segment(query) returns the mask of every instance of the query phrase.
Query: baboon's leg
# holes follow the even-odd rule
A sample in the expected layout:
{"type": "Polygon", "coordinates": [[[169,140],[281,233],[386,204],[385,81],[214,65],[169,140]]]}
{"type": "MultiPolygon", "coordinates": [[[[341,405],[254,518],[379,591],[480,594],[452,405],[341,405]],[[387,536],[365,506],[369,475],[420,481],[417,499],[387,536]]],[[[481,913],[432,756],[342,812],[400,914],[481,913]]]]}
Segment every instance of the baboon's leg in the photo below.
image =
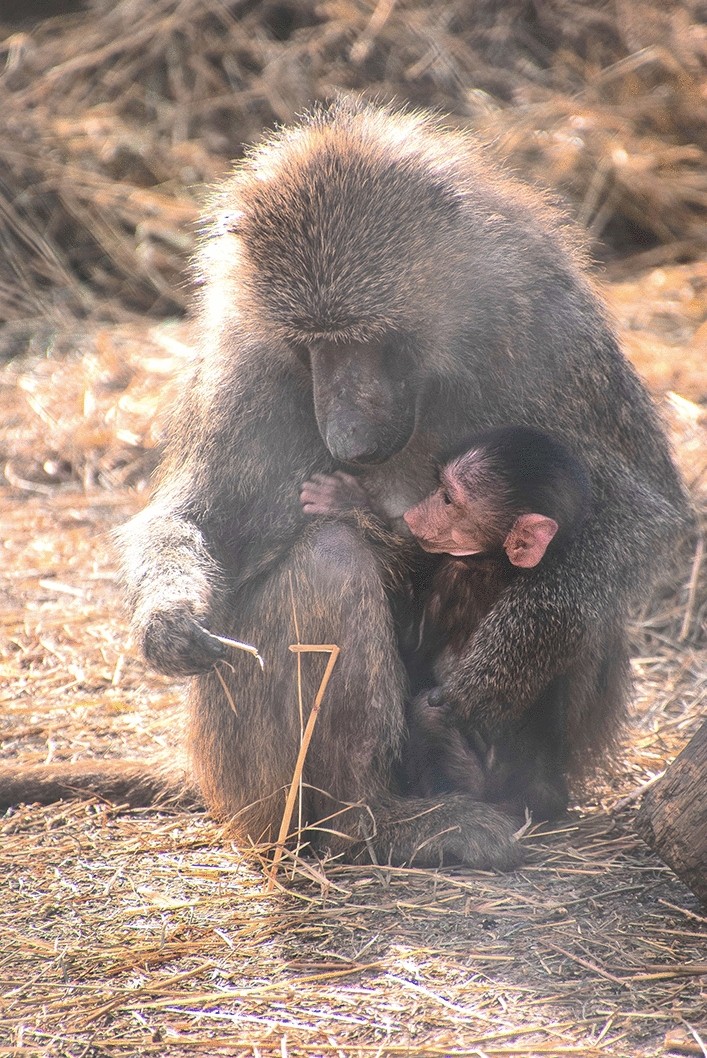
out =
{"type": "MultiPolygon", "coordinates": [[[[287,648],[297,641],[292,595],[301,643],[336,643],[341,652],[325,695],[305,765],[304,823],[324,821],[317,840],[352,859],[372,854],[393,861],[439,862],[443,857],[486,866],[509,866],[518,861],[512,822],[495,809],[457,796],[441,807],[435,800],[397,798],[389,790],[391,765],[399,753],[404,732],[405,677],[378,557],[353,528],[325,521],[313,528],[282,565],[241,604],[227,633],[258,645],[266,661],[264,674],[250,656],[233,656],[233,672],[221,665],[220,674],[229,687],[237,715],[216,672],[195,681],[192,697],[191,744],[197,774],[207,801],[218,814],[233,818],[245,838],[273,840],[277,833],[298,750],[301,730],[297,686],[297,659],[287,648]]],[[[326,666],[326,654],[301,657],[304,724],[326,666]]]]}
{"type": "MultiPolygon", "coordinates": [[[[301,656],[303,718],[301,722],[298,697],[297,656],[287,648],[299,641],[312,644],[337,643],[341,652],[327,689],[305,765],[304,782],[348,803],[367,799],[387,785],[387,772],[402,739],[405,675],[396,646],[391,614],[375,554],[351,527],[326,522],[315,526],[278,568],[234,609],[232,626],[224,633],[257,644],[265,661],[263,672],[251,656],[233,652],[231,672],[226,666],[194,681],[191,698],[191,746],[198,777],[208,803],[220,814],[232,816],[251,806],[242,817],[250,837],[275,836],[282,813],[284,790],[292,779],[301,734],[326,666],[327,654],[315,653],[301,656]],[[226,682],[238,715],[228,701],[221,679],[226,682]]],[[[307,799],[309,818],[322,796],[311,791],[307,799]]]]}

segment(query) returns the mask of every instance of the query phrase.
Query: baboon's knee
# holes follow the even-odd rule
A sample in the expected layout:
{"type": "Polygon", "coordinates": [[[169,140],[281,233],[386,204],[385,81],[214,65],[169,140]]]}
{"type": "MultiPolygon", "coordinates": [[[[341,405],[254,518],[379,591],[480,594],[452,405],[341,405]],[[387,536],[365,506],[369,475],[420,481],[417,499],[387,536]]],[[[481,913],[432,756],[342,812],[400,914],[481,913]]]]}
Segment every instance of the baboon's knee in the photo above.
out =
{"type": "Polygon", "coordinates": [[[381,580],[379,565],[373,550],[361,537],[355,529],[342,523],[328,522],[318,528],[312,539],[312,554],[318,582],[324,582],[334,589],[343,590],[354,585],[379,584],[381,580]]]}

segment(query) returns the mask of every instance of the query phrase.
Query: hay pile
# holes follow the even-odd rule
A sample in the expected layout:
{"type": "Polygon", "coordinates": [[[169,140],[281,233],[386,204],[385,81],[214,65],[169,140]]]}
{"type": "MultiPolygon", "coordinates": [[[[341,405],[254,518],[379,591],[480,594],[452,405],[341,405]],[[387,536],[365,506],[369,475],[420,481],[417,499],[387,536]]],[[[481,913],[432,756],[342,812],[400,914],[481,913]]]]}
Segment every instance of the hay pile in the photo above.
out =
{"type": "MultiPolygon", "coordinates": [[[[163,315],[183,310],[187,298],[183,278],[203,183],[212,181],[266,125],[289,120],[310,103],[342,89],[433,106],[472,126],[518,169],[561,191],[589,230],[625,253],[650,250],[660,259],[690,258],[705,247],[707,115],[707,31],[703,3],[648,0],[596,4],[580,0],[484,0],[478,3],[418,0],[167,0],[92,0],[88,11],[40,23],[30,31],[0,25],[0,317],[22,322],[47,314],[58,320],[88,315],[117,320],[132,312],[163,315]]],[[[22,327],[5,339],[8,352],[25,339],[22,327]]]]}

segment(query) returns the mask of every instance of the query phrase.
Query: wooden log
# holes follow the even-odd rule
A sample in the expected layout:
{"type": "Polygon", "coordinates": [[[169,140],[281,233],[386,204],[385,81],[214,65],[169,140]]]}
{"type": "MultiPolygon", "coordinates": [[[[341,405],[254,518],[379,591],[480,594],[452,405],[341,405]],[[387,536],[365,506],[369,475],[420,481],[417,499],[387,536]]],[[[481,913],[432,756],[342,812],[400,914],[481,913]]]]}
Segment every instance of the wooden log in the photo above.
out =
{"type": "Polygon", "coordinates": [[[645,794],[636,819],[636,828],[640,836],[707,907],[707,721],[700,729],[662,776],[645,794]]]}

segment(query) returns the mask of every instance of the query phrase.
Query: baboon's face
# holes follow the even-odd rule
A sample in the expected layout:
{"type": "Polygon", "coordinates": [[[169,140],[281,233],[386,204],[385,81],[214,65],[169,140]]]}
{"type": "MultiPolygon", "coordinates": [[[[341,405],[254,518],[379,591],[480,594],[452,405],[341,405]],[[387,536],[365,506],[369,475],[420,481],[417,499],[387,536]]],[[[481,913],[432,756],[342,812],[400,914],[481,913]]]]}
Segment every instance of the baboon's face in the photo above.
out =
{"type": "Polygon", "coordinates": [[[501,547],[512,520],[508,514],[503,479],[494,469],[484,448],[475,447],[439,469],[439,486],[418,504],[404,513],[404,520],[424,550],[456,556],[467,556],[494,551],[501,547]]]}
{"type": "Polygon", "coordinates": [[[392,337],[368,342],[338,342],[318,340],[307,347],[312,374],[315,412],[318,428],[328,450],[335,459],[344,463],[369,465],[382,463],[406,445],[415,429],[417,393],[412,360],[402,340],[392,337]]]}
{"type": "Polygon", "coordinates": [[[432,553],[448,554],[454,556],[469,556],[493,550],[493,542],[481,527],[481,522],[473,506],[465,497],[462,505],[454,502],[446,485],[442,484],[422,501],[404,513],[404,520],[423,549],[432,553]]]}

